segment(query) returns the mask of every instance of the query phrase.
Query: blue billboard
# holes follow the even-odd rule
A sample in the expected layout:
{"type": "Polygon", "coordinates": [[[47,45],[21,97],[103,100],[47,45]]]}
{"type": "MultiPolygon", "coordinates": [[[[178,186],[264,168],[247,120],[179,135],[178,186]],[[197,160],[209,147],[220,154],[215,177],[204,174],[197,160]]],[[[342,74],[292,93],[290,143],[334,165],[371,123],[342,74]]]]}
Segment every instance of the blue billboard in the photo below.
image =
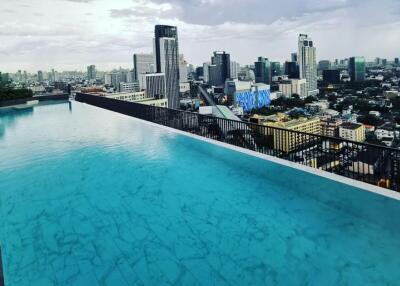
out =
{"type": "Polygon", "coordinates": [[[236,92],[235,95],[235,104],[236,104],[242,107],[245,112],[250,112],[251,110],[269,106],[271,102],[270,92],[269,88],[268,90],[249,91],[241,92],[236,92]]]}

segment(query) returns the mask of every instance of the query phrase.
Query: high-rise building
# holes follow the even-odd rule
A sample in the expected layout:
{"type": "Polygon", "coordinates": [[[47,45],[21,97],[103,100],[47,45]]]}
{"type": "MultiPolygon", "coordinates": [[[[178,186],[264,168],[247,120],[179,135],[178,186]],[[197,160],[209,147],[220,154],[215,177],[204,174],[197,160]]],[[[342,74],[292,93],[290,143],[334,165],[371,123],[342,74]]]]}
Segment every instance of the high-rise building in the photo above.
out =
{"type": "Polygon", "coordinates": [[[156,65],[156,73],[165,73],[166,93],[168,100],[168,107],[170,108],[179,109],[179,51],[177,27],[171,26],[160,25],[156,25],[155,28],[155,44],[154,42],[156,65]]]}
{"type": "Polygon", "coordinates": [[[195,78],[196,80],[200,80],[202,77],[204,80],[204,70],[203,66],[199,67],[196,67],[195,74],[195,78]]]}
{"type": "Polygon", "coordinates": [[[203,63],[203,80],[206,84],[207,83],[210,81],[209,72],[209,66],[212,64],[209,62],[205,62],[207,63],[203,63]]]}
{"type": "Polygon", "coordinates": [[[240,70],[240,66],[239,63],[235,62],[236,61],[231,61],[230,64],[230,78],[233,79],[238,79],[238,75],[240,70]]]}
{"type": "Polygon", "coordinates": [[[400,66],[400,63],[399,58],[395,58],[394,60],[394,64],[398,66],[399,64],[400,66]]]}
{"type": "Polygon", "coordinates": [[[270,84],[271,82],[271,64],[267,58],[262,57],[258,57],[257,63],[256,61],[255,64],[255,71],[254,69],[256,83],[261,83],[270,84]]]}
{"type": "Polygon", "coordinates": [[[288,77],[290,79],[298,79],[299,77],[299,69],[298,65],[296,61],[293,61],[289,62],[285,62],[285,73],[288,77]]]}
{"type": "Polygon", "coordinates": [[[188,66],[187,62],[184,58],[184,55],[181,54],[179,57],[179,82],[181,83],[188,82],[188,66]]]}
{"type": "Polygon", "coordinates": [[[286,97],[291,97],[296,94],[302,99],[303,99],[307,97],[307,93],[306,80],[304,79],[292,79],[290,80],[286,80],[279,83],[279,91],[282,92],[283,96],[286,97]]]}
{"type": "Polygon", "coordinates": [[[323,80],[330,84],[339,84],[341,79],[340,78],[340,71],[338,70],[329,69],[327,70],[323,70],[323,80]]]}
{"type": "Polygon", "coordinates": [[[23,81],[26,82],[28,81],[28,76],[27,71],[24,71],[23,74],[23,81]]]}
{"type": "Polygon", "coordinates": [[[135,78],[135,74],[134,70],[130,70],[127,74],[127,83],[130,83],[137,82],[135,78]]]}
{"type": "Polygon", "coordinates": [[[278,76],[282,75],[281,65],[280,62],[271,62],[271,75],[274,76],[278,76]]]}
{"type": "Polygon", "coordinates": [[[21,70],[18,70],[17,75],[16,73],[16,78],[18,82],[22,82],[22,74],[21,70]]]}
{"type": "Polygon", "coordinates": [[[348,68],[351,80],[357,82],[366,80],[365,79],[365,66],[366,68],[365,58],[363,57],[352,57],[349,59],[349,63],[348,68]]]}
{"type": "Polygon", "coordinates": [[[215,75],[216,77],[211,81],[213,81],[215,85],[224,85],[226,80],[230,78],[230,54],[229,54],[224,51],[215,51],[213,56],[212,59],[212,65],[215,65],[217,70],[215,75]]]}
{"type": "Polygon", "coordinates": [[[96,80],[96,70],[95,65],[89,65],[87,68],[87,77],[89,81],[92,80],[96,80]]]}
{"type": "Polygon", "coordinates": [[[0,83],[5,83],[9,82],[10,78],[9,79],[9,74],[7,73],[1,73],[0,71],[0,83]]]}
{"type": "Polygon", "coordinates": [[[298,40],[298,61],[300,78],[306,79],[307,83],[307,90],[308,96],[315,95],[319,93],[317,83],[317,74],[316,53],[316,49],[313,42],[311,38],[304,34],[300,34],[298,40]]]}
{"type": "Polygon", "coordinates": [[[221,78],[220,67],[214,64],[212,64],[208,66],[208,75],[209,79],[208,83],[213,86],[216,86],[221,85],[221,78]]]}
{"type": "Polygon", "coordinates": [[[166,98],[166,87],[165,74],[161,73],[156,73],[152,74],[144,74],[140,75],[139,81],[140,89],[142,90],[146,90],[147,97],[152,98],[161,99],[166,98]]]}
{"type": "Polygon", "coordinates": [[[134,78],[135,80],[139,80],[140,75],[143,74],[150,73],[154,73],[155,71],[155,62],[154,55],[152,54],[134,54],[133,56],[134,74],[135,74],[134,78]]]}
{"type": "Polygon", "coordinates": [[[121,74],[116,72],[114,72],[105,75],[105,84],[113,86],[116,90],[119,90],[120,86],[120,83],[125,81],[122,81],[121,78],[121,74]]]}
{"type": "Polygon", "coordinates": [[[292,53],[291,56],[291,61],[293,62],[297,62],[298,61],[298,57],[297,53],[292,53]]]}
{"type": "Polygon", "coordinates": [[[328,60],[321,60],[320,62],[319,60],[318,66],[318,70],[321,71],[321,75],[323,70],[329,70],[331,67],[331,62],[328,60]]]}
{"type": "Polygon", "coordinates": [[[44,80],[43,72],[42,71],[38,71],[37,75],[38,79],[38,82],[43,82],[44,80]]]}

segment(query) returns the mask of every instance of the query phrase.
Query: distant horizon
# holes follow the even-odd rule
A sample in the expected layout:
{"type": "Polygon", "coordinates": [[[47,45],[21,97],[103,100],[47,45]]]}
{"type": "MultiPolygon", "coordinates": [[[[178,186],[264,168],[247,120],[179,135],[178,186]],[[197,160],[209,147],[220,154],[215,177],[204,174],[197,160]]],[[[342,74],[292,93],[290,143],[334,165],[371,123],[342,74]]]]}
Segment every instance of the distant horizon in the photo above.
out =
{"type": "Polygon", "coordinates": [[[400,38],[397,33],[400,22],[400,0],[382,0],[378,2],[371,0],[326,0],[322,2],[317,0],[282,1],[254,0],[245,1],[233,0],[195,0],[191,1],[177,0],[120,0],[112,2],[105,0],[41,0],[34,3],[29,0],[19,0],[8,3],[7,8],[0,10],[1,21],[0,28],[0,71],[14,73],[21,69],[34,73],[40,70],[79,70],[84,71],[87,65],[94,64],[101,70],[107,71],[120,66],[128,68],[132,68],[132,57],[134,53],[151,52],[155,24],[173,25],[178,27],[180,51],[191,64],[198,66],[209,60],[214,50],[224,50],[231,54],[231,59],[243,65],[250,64],[260,56],[266,57],[273,61],[283,62],[290,59],[290,54],[297,51],[297,36],[301,33],[308,34],[314,41],[316,47],[318,60],[364,56],[369,62],[378,55],[391,61],[400,55],[400,38]]]}
{"type": "MultiPolygon", "coordinates": [[[[109,69],[105,69],[99,68],[97,64],[93,63],[92,64],[88,64],[81,69],[64,69],[66,70],[54,68],[55,71],[60,72],[79,72],[86,73],[88,65],[95,65],[96,71],[105,73],[110,72],[114,70],[118,70],[121,68],[125,70],[133,70],[133,63],[132,67],[124,66],[116,66],[109,69]]],[[[20,70],[23,72],[25,71],[30,74],[35,74],[40,71],[45,72],[51,72],[52,68],[48,69],[28,70],[23,69],[19,69],[13,71],[1,70],[0,68],[0,73],[5,73],[16,74],[20,70]]],[[[365,57],[366,63],[370,63],[374,62],[376,58],[385,59],[390,63],[394,61],[395,58],[400,58],[400,57],[389,58],[381,57],[377,57],[369,59],[365,57]]],[[[239,63],[241,67],[254,65],[254,63],[257,59],[258,55],[253,62],[246,64],[239,63]]],[[[269,58],[270,61],[280,62],[282,66],[286,61],[290,61],[290,59],[286,59],[285,61],[274,60],[269,58]]],[[[320,61],[329,60],[332,64],[335,59],[317,59],[317,66],[320,61]]],[[[348,59],[351,57],[364,57],[361,55],[354,56],[350,56],[346,58],[338,58],[338,60],[343,60],[348,59]]],[[[195,68],[203,65],[201,64],[198,65],[194,64],[193,65],[195,68]]],[[[189,65],[193,63],[188,62],[189,65]]],[[[228,53],[230,51],[225,51],[228,53]]],[[[211,59],[211,54],[210,57],[211,59]]],[[[209,61],[211,60],[206,60],[209,61]]]]}

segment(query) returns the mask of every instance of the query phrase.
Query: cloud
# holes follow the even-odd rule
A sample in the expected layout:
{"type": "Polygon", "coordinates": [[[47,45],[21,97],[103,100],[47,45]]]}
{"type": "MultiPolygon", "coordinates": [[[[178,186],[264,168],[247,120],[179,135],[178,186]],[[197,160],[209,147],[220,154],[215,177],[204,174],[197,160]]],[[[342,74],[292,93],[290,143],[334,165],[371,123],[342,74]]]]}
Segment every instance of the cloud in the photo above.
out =
{"type": "Polygon", "coordinates": [[[361,55],[371,58],[378,56],[391,58],[397,56],[400,43],[398,32],[400,21],[400,1],[396,0],[323,0],[282,0],[278,1],[264,0],[122,0],[115,1],[103,0],[41,0],[32,5],[30,0],[10,1],[7,8],[0,10],[0,61],[3,69],[14,71],[20,69],[46,69],[52,67],[60,70],[69,68],[84,69],[87,64],[95,64],[101,69],[111,69],[119,66],[132,67],[132,53],[151,51],[155,24],[169,24],[178,26],[180,42],[180,50],[191,63],[198,64],[208,61],[213,50],[225,50],[231,53],[231,57],[243,64],[250,64],[259,56],[265,56],[276,61],[284,61],[297,47],[297,37],[299,33],[307,33],[313,38],[317,48],[318,59],[330,59],[361,55]],[[45,11],[45,16],[39,16],[45,11]]]}

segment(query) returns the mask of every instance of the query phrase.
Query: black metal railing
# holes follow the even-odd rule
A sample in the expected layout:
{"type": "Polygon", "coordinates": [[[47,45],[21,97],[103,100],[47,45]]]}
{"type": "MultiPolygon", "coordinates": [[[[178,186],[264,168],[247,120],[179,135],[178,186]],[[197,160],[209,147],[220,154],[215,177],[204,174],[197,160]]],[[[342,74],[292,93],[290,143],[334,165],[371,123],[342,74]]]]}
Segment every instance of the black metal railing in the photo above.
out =
{"type": "Polygon", "coordinates": [[[75,100],[162,125],[233,145],[276,157],[371,184],[397,191],[400,191],[400,150],[387,147],[351,141],[343,139],[261,125],[253,123],[231,120],[184,111],[158,107],[123,101],[89,94],[77,93],[75,100]]]}

